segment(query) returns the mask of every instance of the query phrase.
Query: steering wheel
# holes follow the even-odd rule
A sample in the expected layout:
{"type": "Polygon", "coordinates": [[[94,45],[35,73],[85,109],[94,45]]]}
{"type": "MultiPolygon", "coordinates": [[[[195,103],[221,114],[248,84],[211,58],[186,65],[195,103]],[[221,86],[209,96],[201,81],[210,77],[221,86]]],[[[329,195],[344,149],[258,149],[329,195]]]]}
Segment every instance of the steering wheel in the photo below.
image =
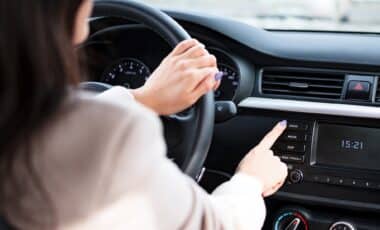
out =
{"type": "MultiPolygon", "coordinates": [[[[201,171],[209,149],[212,137],[214,122],[214,97],[212,92],[205,95],[190,109],[183,113],[162,118],[165,130],[165,138],[168,148],[168,154],[186,174],[196,179],[201,171]]],[[[138,2],[132,1],[123,1],[108,0],[104,1],[95,1],[95,5],[92,17],[112,17],[123,18],[127,20],[142,24],[156,33],[160,36],[173,48],[181,41],[191,38],[190,36],[179,24],[166,14],[159,10],[138,2]]],[[[98,82],[84,82],[80,86],[85,89],[94,91],[99,93],[110,88],[112,86],[98,82]]]]}

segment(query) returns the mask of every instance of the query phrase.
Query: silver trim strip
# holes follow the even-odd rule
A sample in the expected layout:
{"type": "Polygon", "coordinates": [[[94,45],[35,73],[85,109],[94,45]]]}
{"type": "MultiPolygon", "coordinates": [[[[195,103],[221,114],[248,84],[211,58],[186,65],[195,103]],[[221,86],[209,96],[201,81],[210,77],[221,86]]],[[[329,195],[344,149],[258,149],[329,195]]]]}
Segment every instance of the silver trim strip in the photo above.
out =
{"type": "Polygon", "coordinates": [[[301,101],[281,99],[263,98],[255,97],[249,97],[239,103],[239,107],[245,108],[260,109],[280,111],[293,112],[329,115],[351,117],[367,118],[380,119],[380,108],[376,107],[356,105],[339,104],[327,103],[315,102],[301,101]]]}

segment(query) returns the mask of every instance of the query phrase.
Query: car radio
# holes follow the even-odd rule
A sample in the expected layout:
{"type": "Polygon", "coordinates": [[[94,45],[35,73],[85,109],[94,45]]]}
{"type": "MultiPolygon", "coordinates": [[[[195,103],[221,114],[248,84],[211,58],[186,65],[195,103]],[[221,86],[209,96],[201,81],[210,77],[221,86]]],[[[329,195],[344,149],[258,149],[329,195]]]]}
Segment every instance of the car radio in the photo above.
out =
{"type": "Polygon", "coordinates": [[[380,148],[380,128],[373,128],[341,124],[334,124],[318,121],[306,122],[288,121],[288,128],[274,146],[274,151],[284,162],[288,163],[289,170],[288,183],[295,184],[306,182],[336,185],[370,189],[380,189],[380,148]]]}

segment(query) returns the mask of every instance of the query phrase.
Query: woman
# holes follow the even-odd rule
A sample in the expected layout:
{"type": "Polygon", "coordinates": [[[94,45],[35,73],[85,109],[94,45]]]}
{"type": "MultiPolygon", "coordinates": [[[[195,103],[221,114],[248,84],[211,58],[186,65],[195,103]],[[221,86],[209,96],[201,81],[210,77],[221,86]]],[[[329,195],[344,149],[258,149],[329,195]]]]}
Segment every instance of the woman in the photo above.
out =
{"type": "Polygon", "coordinates": [[[235,176],[228,182],[217,188],[213,195],[206,194],[198,185],[181,173],[177,167],[165,157],[165,147],[160,123],[156,113],[161,115],[175,113],[192,104],[208,91],[218,87],[216,59],[205,50],[204,46],[195,40],[186,41],[177,46],[162,63],[143,87],[132,92],[117,86],[95,98],[85,97],[73,90],[79,81],[78,63],[73,47],[86,39],[88,35],[88,20],[93,4],[91,0],[12,0],[0,0],[0,72],[0,103],[2,110],[0,125],[1,134],[0,145],[0,168],[1,182],[0,195],[1,213],[16,229],[257,229],[261,228],[265,215],[263,198],[272,194],[283,184],[287,172],[286,167],[269,149],[285,129],[286,122],[279,123],[242,161],[235,176]]]}

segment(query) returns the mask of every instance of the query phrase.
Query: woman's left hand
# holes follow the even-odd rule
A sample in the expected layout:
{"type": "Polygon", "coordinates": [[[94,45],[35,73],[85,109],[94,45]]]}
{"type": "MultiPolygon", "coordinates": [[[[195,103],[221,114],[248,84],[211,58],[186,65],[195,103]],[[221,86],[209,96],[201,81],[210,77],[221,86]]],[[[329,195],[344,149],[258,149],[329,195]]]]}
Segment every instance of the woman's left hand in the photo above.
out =
{"type": "Polygon", "coordinates": [[[180,43],[162,62],[158,68],[154,72],[147,81],[143,87],[131,91],[137,101],[152,109],[160,115],[167,115],[179,112],[189,107],[197,101],[202,96],[211,90],[216,89],[220,83],[221,77],[218,73],[216,58],[208,53],[204,45],[194,39],[190,39],[180,43]]]}

